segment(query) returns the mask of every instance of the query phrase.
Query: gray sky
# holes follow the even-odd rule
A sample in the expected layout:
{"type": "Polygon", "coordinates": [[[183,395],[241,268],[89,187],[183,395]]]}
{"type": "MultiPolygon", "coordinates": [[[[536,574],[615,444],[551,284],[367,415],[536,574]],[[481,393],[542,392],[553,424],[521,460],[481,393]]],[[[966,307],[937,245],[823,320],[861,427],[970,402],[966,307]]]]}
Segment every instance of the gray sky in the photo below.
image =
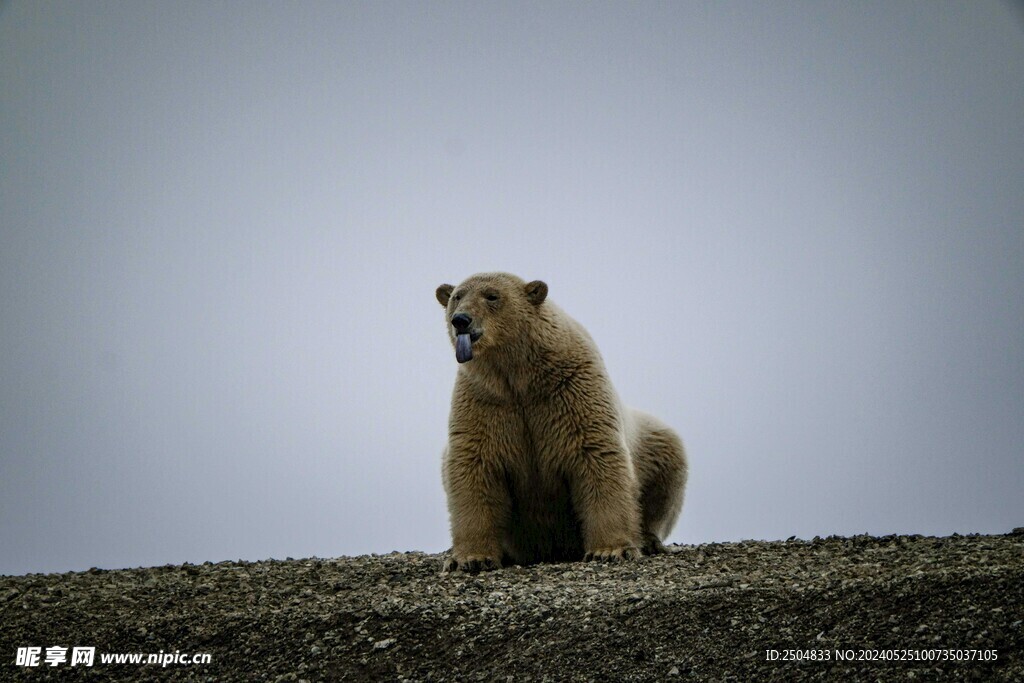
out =
{"type": "Polygon", "coordinates": [[[439,465],[456,365],[433,289],[481,270],[505,270],[549,282],[550,296],[591,330],[625,401],[669,421],[688,443],[692,473],[682,518],[669,540],[681,543],[836,534],[1004,532],[1024,521],[1024,20],[1009,3],[920,2],[368,3],[12,2],[0,14],[0,573],[442,549],[450,542],[439,465]]]}

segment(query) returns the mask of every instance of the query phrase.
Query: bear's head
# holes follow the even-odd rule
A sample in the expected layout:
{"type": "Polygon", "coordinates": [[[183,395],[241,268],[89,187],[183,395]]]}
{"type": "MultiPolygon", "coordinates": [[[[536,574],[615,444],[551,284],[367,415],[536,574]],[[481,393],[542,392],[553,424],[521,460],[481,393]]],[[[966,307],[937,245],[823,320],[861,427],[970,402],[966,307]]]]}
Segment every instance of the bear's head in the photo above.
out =
{"type": "Polygon", "coordinates": [[[509,273],[484,273],[471,276],[457,286],[443,284],[436,289],[436,298],[445,309],[446,323],[450,339],[455,347],[457,362],[464,363],[478,356],[485,357],[489,351],[519,337],[535,315],[535,308],[544,302],[548,289],[544,282],[537,280],[528,283],[509,273]]]}

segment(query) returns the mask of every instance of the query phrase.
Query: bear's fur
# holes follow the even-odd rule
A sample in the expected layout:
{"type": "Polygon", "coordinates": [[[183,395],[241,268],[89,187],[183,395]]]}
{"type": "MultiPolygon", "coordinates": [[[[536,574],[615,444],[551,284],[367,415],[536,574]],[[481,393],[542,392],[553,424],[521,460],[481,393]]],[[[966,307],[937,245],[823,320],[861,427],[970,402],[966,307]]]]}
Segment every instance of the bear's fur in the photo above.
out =
{"type": "Polygon", "coordinates": [[[444,308],[450,340],[457,346],[455,320],[469,336],[457,341],[472,345],[471,360],[461,356],[452,399],[448,443],[443,456],[443,482],[448,500],[453,546],[446,570],[474,571],[501,567],[503,563],[526,564],[539,561],[625,560],[664,551],[663,542],[681,510],[688,464],[680,437],[654,417],[621,406],[596,346],[586,330],[547,298],[547,285],[539,280],[528,283],[509,273],[476,274],[456,287],[444,283],[435,293],[444,308]]]}

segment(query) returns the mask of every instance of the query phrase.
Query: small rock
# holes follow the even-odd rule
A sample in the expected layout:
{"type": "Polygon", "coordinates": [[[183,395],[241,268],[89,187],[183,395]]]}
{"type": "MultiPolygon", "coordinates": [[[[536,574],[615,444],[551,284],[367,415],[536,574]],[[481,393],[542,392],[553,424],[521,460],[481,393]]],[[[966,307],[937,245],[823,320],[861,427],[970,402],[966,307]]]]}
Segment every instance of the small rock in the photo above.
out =
{"type": "Polygon", "coordinates": [[[673,676],[678,676],[680,673],[680,669],[676,666],[674,666],[669,670],[668,675],[673,676]]]}
{"type": "Polygon", "coordinates": [[[393,638],[389,638],[383,640],[377,641],[373,643],[373,650],[381,650],[386,649],[392,646],[397,640],[393,638]]]}

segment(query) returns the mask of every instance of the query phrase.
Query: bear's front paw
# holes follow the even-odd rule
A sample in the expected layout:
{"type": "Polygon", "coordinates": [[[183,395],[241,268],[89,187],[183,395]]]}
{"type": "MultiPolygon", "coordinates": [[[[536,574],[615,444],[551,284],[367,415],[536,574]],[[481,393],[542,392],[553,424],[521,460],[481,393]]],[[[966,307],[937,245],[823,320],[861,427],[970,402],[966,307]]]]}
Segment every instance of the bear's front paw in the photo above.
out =
{"type": "Polygon", "coordinates": [[[481,571],[488,571],[502,568],[501,560],[491,556],[470,554],[462,556],[458,555],[453,555],[445,561],[443,571],[447,572],[460,571],[472,573],[477,573],[481,571]]]}
{"type": "Polygon", "coordinates": [[[586,561],[613,562],[620,562],[637,559],[642,555],[640,549],[634,546],[623,546],[621,547],[597,548],[587,552],[584,559],[586,561]]]}

